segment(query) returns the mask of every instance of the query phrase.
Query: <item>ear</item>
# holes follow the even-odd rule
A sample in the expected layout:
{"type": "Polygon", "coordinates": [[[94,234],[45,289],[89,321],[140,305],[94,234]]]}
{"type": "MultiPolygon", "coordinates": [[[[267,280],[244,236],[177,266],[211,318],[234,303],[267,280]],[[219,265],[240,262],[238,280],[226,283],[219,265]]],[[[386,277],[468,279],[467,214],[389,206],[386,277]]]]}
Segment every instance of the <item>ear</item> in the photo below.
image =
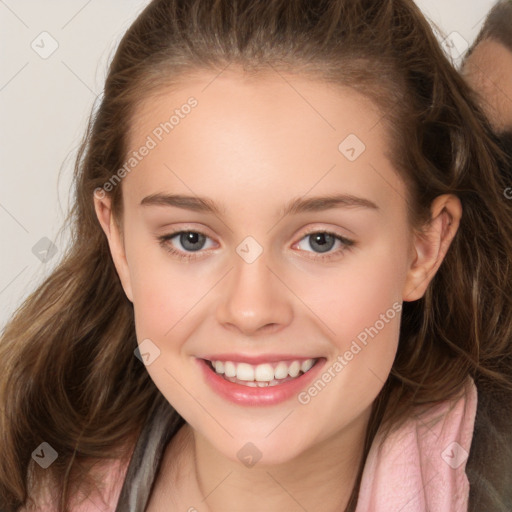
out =
{"type": "Polygon", "coordinates": [[[107,195],[103,193],[99,194],[94,193],[94,199],[95,211],[101,226],[107,238],[112,258],[125,293],[128,299],[133,302],[130,274],[125,252],[124,244],[119,227],[114,218],[111,207],[111,198],[107,195]]]}
{"type": "Polygon", "coordinates": [[[438,196],[433,202],[431,208],[431,219],[419,232],[415,232],[413,243],[413,255],[404,286],[403,301],[413,301],[422,297],[435,274],[441,265],[459,226],[462,213],[462,207],[459,198],[452,194],[438,196]]]}

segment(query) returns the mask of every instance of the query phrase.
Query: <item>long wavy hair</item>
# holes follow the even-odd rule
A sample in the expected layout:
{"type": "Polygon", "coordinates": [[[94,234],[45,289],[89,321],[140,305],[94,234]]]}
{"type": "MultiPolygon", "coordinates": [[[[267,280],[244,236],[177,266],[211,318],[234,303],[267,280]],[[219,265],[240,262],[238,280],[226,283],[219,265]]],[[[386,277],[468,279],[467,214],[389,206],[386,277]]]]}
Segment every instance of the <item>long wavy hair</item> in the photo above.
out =
{"type": "MultiPolygon", "coordinates": [[[[71,232],[71,242],[55,270],[21,305],[3,331],[0,343],[0,443],[0,500],[9,512],[27,503],[38,485],[55,486],[58,511],[67,511],[72,495],[100,480],[94,464],[109,458],[126,460],[153,407],[163,397],[134,353],[136,342],[133,305],[125,295],[113,263],[107,242],[94,211],[93,194],[122,167],[128,153],[127,134],[138,104],[196,69],[219,72],[232,63],[247,71],[270,69],[295,73],[357,89],[380,107],[389,138],[390,151],[394,166],[407,185],[411,225],[418,228],[429,219],[431,201],[440,194],[456,194],[464,207],[460,226],[442,265],[421,300],[404,303],[398,351],[390,374],[373,407],[365,450],[377,429],[397,426],[415,408],[457,396],[467,378],[511,392],[512,286],[512,205],[503,194],[508,185],[499,170],[503,157],[468,87],[444,54],[430,26],[412,0],[152,0],[123,36],[109,68],[100,106],[92,114],[75,162],[74,201],[66,223],[71,232]],[[30,453],[45,440],[58,452],[58,459],[45,471],[35,465],[30,453]]],[[[110,192],[115,219],[122,219],[122,183],[110,192]]],[[[506,485],[503,473],[495,486],[506,485]]],[[[349,508],[357,502],[356,487],[349,508]]]]}

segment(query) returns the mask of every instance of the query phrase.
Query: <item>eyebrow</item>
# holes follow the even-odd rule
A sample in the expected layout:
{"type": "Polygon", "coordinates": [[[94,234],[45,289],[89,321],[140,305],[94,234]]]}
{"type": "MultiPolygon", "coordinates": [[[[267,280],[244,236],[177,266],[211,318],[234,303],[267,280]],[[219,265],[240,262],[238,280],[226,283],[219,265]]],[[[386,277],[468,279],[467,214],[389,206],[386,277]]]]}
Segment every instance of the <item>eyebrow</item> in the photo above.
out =
{"type": "MultiPolygon", "coordinates": [[[[316,212],[336,208],[343,208],[356,207],[365,208],[373,210],[379,210],[379,207],[373,202],[367,199],[347,194],[340,194],[336,195],[324,196],[306,198],[300,197],[292,200],[282,209],[281,216],[293,215],[308,212],[316,212]]],[[[202,213],[210,213],[215,215],[222,216],[225,210],[210,199],[196,196],[191,196],[175,194],[168,194],[156,193],[143,198],[140,204],[143,206],[170,206],[202,213]]]]}

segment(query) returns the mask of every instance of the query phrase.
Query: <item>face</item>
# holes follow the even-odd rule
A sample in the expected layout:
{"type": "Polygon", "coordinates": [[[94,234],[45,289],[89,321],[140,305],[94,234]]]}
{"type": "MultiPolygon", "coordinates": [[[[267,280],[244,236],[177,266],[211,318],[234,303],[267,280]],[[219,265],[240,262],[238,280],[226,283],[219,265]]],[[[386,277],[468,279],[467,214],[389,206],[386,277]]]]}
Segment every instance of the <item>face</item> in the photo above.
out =
{"type": "Polygon", "coordinates": [[[108,221],[108,200],[96,200],[97,213],[108,236],[113,255],[125,292],[134,305],[138,342],[147,360],[147,371],[165,397],[198,433],[226,457],[236,460],[238,451],[249,442],[256,446],[264,463],[280,463],[366,423],[371,405],[388,377],[397,348],[402,300],[421,297],[430,279],[430,246],[421,246],[407,222],[405,187],[386,155],[389,150],[381,112],[367,99],[352,90],[292,76],[266,75],[248,79],[234,72],[219,75],[198,75],[140,105],[130,135],[130,148],[153,146],[122,181],[124,214],[121,240],[114,225],[108,221]],[[177,117],[168,133],[156,129],[175,112],[177,117]]]}
{"type": "Polygon", "coordinates": [[[512,130],[512,53],[505,46],[494,40],[490,39],[480,42],[466,61],[464,68],[464,74],[469,84],[479,95],[483,109],[495,130],[501,132],[512,130]]]}

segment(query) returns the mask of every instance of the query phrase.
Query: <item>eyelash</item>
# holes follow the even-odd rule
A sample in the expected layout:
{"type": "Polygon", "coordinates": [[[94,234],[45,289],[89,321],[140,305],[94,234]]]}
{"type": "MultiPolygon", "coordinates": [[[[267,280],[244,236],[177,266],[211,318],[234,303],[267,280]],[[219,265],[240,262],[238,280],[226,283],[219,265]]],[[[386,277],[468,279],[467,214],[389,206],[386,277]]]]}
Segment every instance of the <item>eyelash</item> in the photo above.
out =
{"type": "MultiPolygon", "coordinates": [[[[161,247],[171,254],[183,260],[193,261],[201,256],[202,250],[191,253],[184,253],[181,251],[177,250],[168,243],[171,239],[183,233],[190,233],[199,234],[209,238],[206,234],[195,230],[183,230],[156,237],[161,247]]],[[[324,234],[329,235],[340,241],[343,245],[342,249],[311,258],[309,259],[318,260],[324,262],[328,261],[342,253],[348,251],[355,245],[355,241],[339,235],[333,232],[324,230],[312,230],[303,235],[299,242],[310,235],[315,234],[324,234]]]]}

